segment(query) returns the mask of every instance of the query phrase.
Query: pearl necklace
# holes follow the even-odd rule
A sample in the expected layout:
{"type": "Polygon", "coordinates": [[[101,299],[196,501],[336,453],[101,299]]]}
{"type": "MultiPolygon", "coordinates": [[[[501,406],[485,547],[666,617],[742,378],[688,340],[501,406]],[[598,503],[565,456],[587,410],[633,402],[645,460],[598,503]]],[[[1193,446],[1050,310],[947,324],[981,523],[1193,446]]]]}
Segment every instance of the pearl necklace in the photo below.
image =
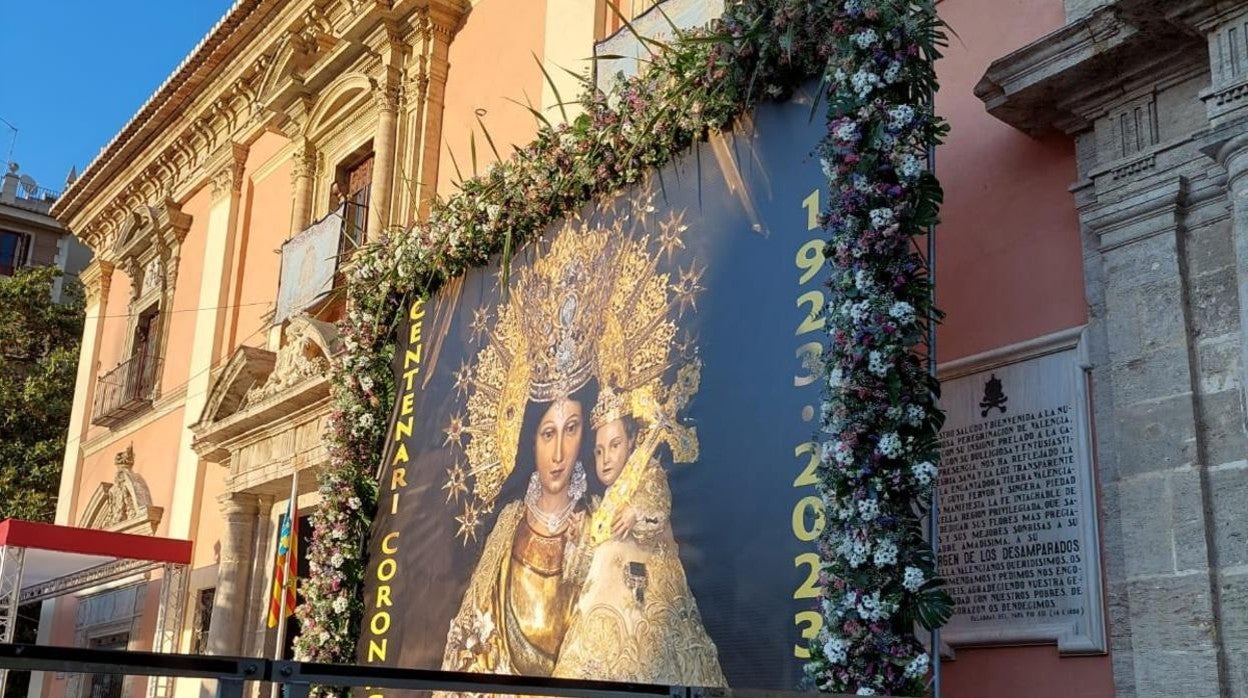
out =
{"type": "Polygon", "coordinates": [[[526,501],[526,507],[530,515],[538,522],[543,525],[548,533],[554,533],[560,530],[570,517],[577,501],[572,499],[562,511],[552,514],[544,512],[533,502],[526,501]]]}

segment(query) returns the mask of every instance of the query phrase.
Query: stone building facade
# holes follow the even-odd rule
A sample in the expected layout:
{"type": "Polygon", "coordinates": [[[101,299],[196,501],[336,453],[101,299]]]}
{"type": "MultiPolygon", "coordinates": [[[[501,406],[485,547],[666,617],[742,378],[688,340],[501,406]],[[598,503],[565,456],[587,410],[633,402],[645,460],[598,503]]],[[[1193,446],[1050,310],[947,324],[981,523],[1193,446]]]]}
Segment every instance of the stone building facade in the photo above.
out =
{"type": "MultiPolygon", "coordinates": [[[[327,461],[322,440],[329,406],[328,361],[342,347],[333,324],[343,311],[336,264],[354,245],[401,229],[424,214],[434,197],[454,189],[447,154],[465,155],[480,118],[485,118],[500,149],[532,139],[534,119],[508,101],[529,98],[536,108],[555,109],[556,93],[575,95],[577,79],[566,73],[549,84],[538,61],[568,66],[592,53],[594,41],[620,21],[603,0],[543,0],[520,14],[511,0],[239,0],[52,206],[51,214],[97,255],[82,274],[87,316],[56,519],[58,524],[192,540],[194,560],[184,578],[164,579],[159,571],[120,574],[44,605],[39,633],[41,644],[273,657],[288,640],[266,626],[267,604],[278,527],[297,472],[298,509],[305,516],[318,505],[315,473],[327,461]],[[329,255],[296,257],[288,244],[336,215],[345,221],[329,255]],[[324,293],[288,298],[306,270],[331,278],[324,293]],[[283,282],[283,266],[298,265],[292,281],[283,282]]],[[[98,676],[35,673],[31,696],[200,695],[200,682],[130,679],[123,685],[98,676]]],[[[654,3],[637,0],[619,8],[626,18],[654,3]]]]}
{"type": "MultiPolygon", "coordinates": [[[[341,205],[364,239],[399,229],[424,214],[434,196],[451,194],[485,123],[500,152],[531,140],[536,128],[526,102],[554,117],[578,80],[556,69],[548,82],[537,62],[586,72],[596,45],[633,56],[610,2],[638,27],[667,25],[643,0],[239,0],[51,210],[97,257],[83,275],[89,308],[56,522],[190,539],[195,559],[168,608],[156,608],[164,580],[150,573],[62,599],[43,613],[40,642],[272,656],[280,641],[264,621],[272,552],[294,472],[301,512],[317,507],[314,471],[326,461],[321,439],[330,400],[324,366],[341,345],[332,323],[344,310],[332,291],[285,313],[282,280],[292,244],[341,205]],[[100,503],[123,481],[139,503],[119,513],[100,503]],[[173,618],[169,635],[155,638],[155,611],[173,618]]],[[[946,372],[1043,347],[1078,344],[1089,368],[1108,648],[1067,654],[1054,643],[951,647],[944,671],[946,697],[1248,696],[1248,443],[1244,394],[1248,319],[1248,2],[1128,0],[941,0],[939,10],[957,33],[942,63],[938,106],[953,128],[937,162],[947,195],[938,236],[938,302],[948,314],[938,341],[946,372]]],[[[46,674],[32,682],[32,695],[77,697],[91,689],[87,679],[46,674]]],[[[694,24],[717,12],[722,3],[666,0],[668,15],[694,24]]],[[[199,682],[147,686],[147,693],[196,694],[199,682]]]]}
{"type": "Polygon", "coordinates": [[[59,300],[65,280],[74,280],[91,259],[91,251],[49,213],[58,196],[57,192],[38,185],[32,178],[22,175],[18,163],[8,163],[7,170],[0,177],[0,275],[12,275],[19,267],[54,266],[62,272],[53,289],[54,298],[59,300]]]}
{"type": "Polygon", "coordinates": [[[1248,435],[1245,431],[1245,396],[1248,341],[1248,81],[1248,4],[1238,2],[1066,1],[1066,26],[993,62],[976,89],[991,115],[1031,135],[1059,132],[1074,140],[1079,177],[1070,186],[1082,234],[1102,500],[1104,561],[1116,696],[1248,696],[1248,435]]]}

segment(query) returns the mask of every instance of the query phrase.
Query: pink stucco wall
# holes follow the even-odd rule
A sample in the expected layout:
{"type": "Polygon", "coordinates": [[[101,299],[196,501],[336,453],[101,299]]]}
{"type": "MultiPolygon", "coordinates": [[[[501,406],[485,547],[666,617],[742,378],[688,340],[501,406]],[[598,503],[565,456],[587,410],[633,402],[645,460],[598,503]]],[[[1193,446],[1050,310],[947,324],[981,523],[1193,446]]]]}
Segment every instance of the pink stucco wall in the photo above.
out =
{"type": "MultiPolygon", "coordinates": [[[[989,116],[972,90],[991,62],[1055,30],[1064,23],[1063,0],[943,0],[938,11],[953,30],[945,59],[938,66],[941,84],[937,107],[951,124],[950,137],[938,153],[937,167],[946,195],[938,237],[937,300],[948,315],[938,337],[939,359],[945,362],[1084,324],[1087,320],[1079,226],[1069,185],[1077,178],[1072,140],[1059,134],[1035,140],[989,116]]],[[[1112,670],[1109,656],[1061,657],[1054,645],[1026,647],[957,649],[955,659],[944,664],[943,698],[1108,698],[1113,696],[1112,670]]]]}
{"type": "Polygon", "coordinates": [[[953,128],[945,146],[938,151],[937,166],[947,197],[938,234],[938,301],[948,315],[939,338],[939,351],[942,362],[1083,324],[1086,320],[1079,228],[1073,198],[1067,189],[1076,177],[1073,142],[1062,134],[1035,140],[989,116],[972,91],[992,60],[1003,56],[1060,27],[1064,21],[1062,0],[943,0],[938,10],[954,31],[945,58],[937,65],[942,87],[936,102],[953,128]]]}
{"type": "Polygon", "coordinates": [[[526,94],[536,108],[541,104],[543,77],[537,61],[544,54],[546,0],[527,0],[521,13],[510,3],[493,1],[476,3],[450,47],[441,150],[438,168],[438,192],[444,198],[453,192],[458,180],[452,154],[465,178],[472,177],[472,135],[475,131],[476,161],[480,172],[495,159],[477,122],[478,113],[502,155],[511,153],[511,144],[521,145],[530,141],[536,132],[535,118],[524,108],[507,99],[525,103],[526,94]]]}

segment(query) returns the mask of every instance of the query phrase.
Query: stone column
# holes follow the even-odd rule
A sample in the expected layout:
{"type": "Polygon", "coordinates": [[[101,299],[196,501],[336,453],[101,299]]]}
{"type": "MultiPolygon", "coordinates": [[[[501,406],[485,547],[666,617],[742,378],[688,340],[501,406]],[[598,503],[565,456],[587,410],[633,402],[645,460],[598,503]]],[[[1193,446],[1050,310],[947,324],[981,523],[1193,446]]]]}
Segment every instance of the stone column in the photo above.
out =
{"type": "Polygon", "coordinates": [[[316,152],[306,140],[298,147],[293,157],[292,182],[293,202],[290,229],[290,235],[298,234],[310,224],[312,213],[312,189],[316,166],[316,152]]]}
{"type": "Polygon", "coordinates": [[[1100,467],[1106,523],[1118,530],[1105,530],[1108,603],[1117,695],[1135,698],[1166,698],[1177,695],[1220,698],[1220,655],[1217,638],[1218,601],[1212,592],[1215,575],[1205,503],[1208,496],[1204,472],[1209,456],[1208,430],[1202,417],[1199,365],[1195,364],[1193,290],[1184,223],[1190,217],[1188,180],[1168,172],[1135,183],[1134,191],[1085,199],[1079,211],[1092,248],[1086,258],[1094,359],[1101,362],[1093,372],[1098,401],[1098,436],[1105,440],[1100,467]]]}
{"type": "Polygon", "coordinates": [[[216,655],[243,655],[243,640],[247,608],[250,602],[251,576],[254,552],[253,547],[257,516],[259,510],[257,497],[246,494],[226,494],[219,499],[225,526],[221,537],[218,570],[218,581],[207,644],[209,653],[216,655]]]}
{"type": "Polygon", "coordinates": [[[422,101],[413,124],[412,147],[417,161],[412,169],[416,182],[416,194],[409,213],[410,219],[421,219],[427,216],[437,192],[442,139],[442,127],[444,115],[446,86],[449,74],[449,47],[457,31],[462,27],[467,10],[466,3],[455,0],[436,0],[430,4],[428,22],[424,32],[425,42],[416,72],[415,88],[422,101]]]}
{"type": "Polygon", "coordinates": [[[273,564],[271,545],[274,533],[274,527],[272,521],[272,512],[275,501],[273,495],[261,495],[257,497],[258,509],[254,531],[254,539],[250,546],[250,553],[252,557],[250,591],[244,628],[245,636],[243,650],[245,656],[269,656],[265,644],[268,630],[267,623],[269,595],[271,591],[273,564]]]}
{"type": "Polygon", "coordinates": [[[193,516],[199,494],[198,486],[202,462],[192,446],[194,433],[190,428],[200,420],[210,388],[213,367],[219,357],[228,308],[229,271],[234,252],[233,245],[236,231],[247,146],[228,142],[208,163],[212,200],[207,217],[200,283],[194,304],[194,331],[182,419],[183,425],[177,458],[172,502],[167,514],[169,522],[168,535],[173,538],[194,539],[196,522],[193,516]]]}
{"type": "MultiPolygon", "coordinates": [[[[1243,98],[1248,89],[1248,45],[1244,41],[1248,12],[1244,3],[1207,3],[1197,8],[1193,23],[1205,34],[1208,46],[1210,83],[1200,94],[1210,126],[1201,136],[1203,153],[1213,156],[1226,172],[1225,192],[1230,212],[1231,273],[1226,277],[1233,285],[1238,304],[1238,387],[1228,380],[1237,400],[1232,419],[1222,419],[1242,437],[1246,428],[1243,415],[1248,398],[1248,101],[1243,98]]],[[[1248,516],[1248,468],[1243,467],[1244,450],[1241,442],[1235,453],[1213,459],[1207,471],[1208,493],[1207,508],[1211,522],[1211,561],[1216,570],[1212,591],[1218,614],[1214,629],[1221,653],[1223,691],[1226,696],[1248,696],[1248,544],[1248,516]]]]}
{"type": "Polygon", "coordinates": [[[399,90],[393,81],[388,80],[375,88],[374,94],[378,110],[378,124],[374,139],[374,163],[369,205],[368,237],[376,240],[390,223],[390,207],[395,175],[395,157],[399,99],[399,90]]]}
{"type": "MultiPolygon", "coordinates": [[[[54,523],[61,525],[73,525],[73,513],[77,507],[78,485],[78,468],[80,464],[80,444],[87,427],[86,419],[92,402],[98,352],[104,326],[103,317],[108,314],[108,301],[114,264],[97,256],[81,273],[79,278],[84,287],[85,303],[85,316],[71,412],[54,523]]],[[[43,645],[52,644],[52,623],[56,612],[57,600],[43,601],[36,642],[43,645]]],[[[44,672],[32,672],[31,685],[35,690],[31,695],[39,695],[38,691],[43,684],[44,672]]]]}
{"type": "Polygon", "coordinates": [[[72,406],[55,522],[60,525],[72,525],[72,515],[76,504],[75,499],[80,440],[85,431],[85,417],[90,408],[98,350],[104,324],[102,319],[108,312],[108,299],[114,265],[110,262],[96,257],[79,276],[85,290],[85,317],[74,393],[75,399],[72,406]]]}

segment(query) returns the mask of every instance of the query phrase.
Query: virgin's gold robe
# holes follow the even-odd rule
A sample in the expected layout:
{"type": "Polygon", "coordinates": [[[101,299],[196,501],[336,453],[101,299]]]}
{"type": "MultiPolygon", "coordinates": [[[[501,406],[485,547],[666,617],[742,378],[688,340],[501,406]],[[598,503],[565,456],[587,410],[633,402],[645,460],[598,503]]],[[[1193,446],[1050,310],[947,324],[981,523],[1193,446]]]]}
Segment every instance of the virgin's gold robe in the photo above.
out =
{"type": "Polygon", "coordinates": [[[670,524],[671,497],[666,475],[660,463],[649,461],[640,484],[629,505],[637,516],[633,529],[623,537],[613,537],[593,550],[586,578],[574,610],[553,675],[557,677],[612,680],[679,685],[714,686],[727,685],[717,658],[717,649],[704,628],[682,566],[670,524]]]}
{"type": "Polygon", "coordinates": [[[574,512],[564,529],[555,536],[543,536],[529,526],[523,502],[513,502],[502,510],[487,540],[457,614],[450,625],[442,666],[443,670],[545,676],[551,675],[565,634],[579,585],[570,572],[584,539],[586,519],[583,511],[574,512]]]}

